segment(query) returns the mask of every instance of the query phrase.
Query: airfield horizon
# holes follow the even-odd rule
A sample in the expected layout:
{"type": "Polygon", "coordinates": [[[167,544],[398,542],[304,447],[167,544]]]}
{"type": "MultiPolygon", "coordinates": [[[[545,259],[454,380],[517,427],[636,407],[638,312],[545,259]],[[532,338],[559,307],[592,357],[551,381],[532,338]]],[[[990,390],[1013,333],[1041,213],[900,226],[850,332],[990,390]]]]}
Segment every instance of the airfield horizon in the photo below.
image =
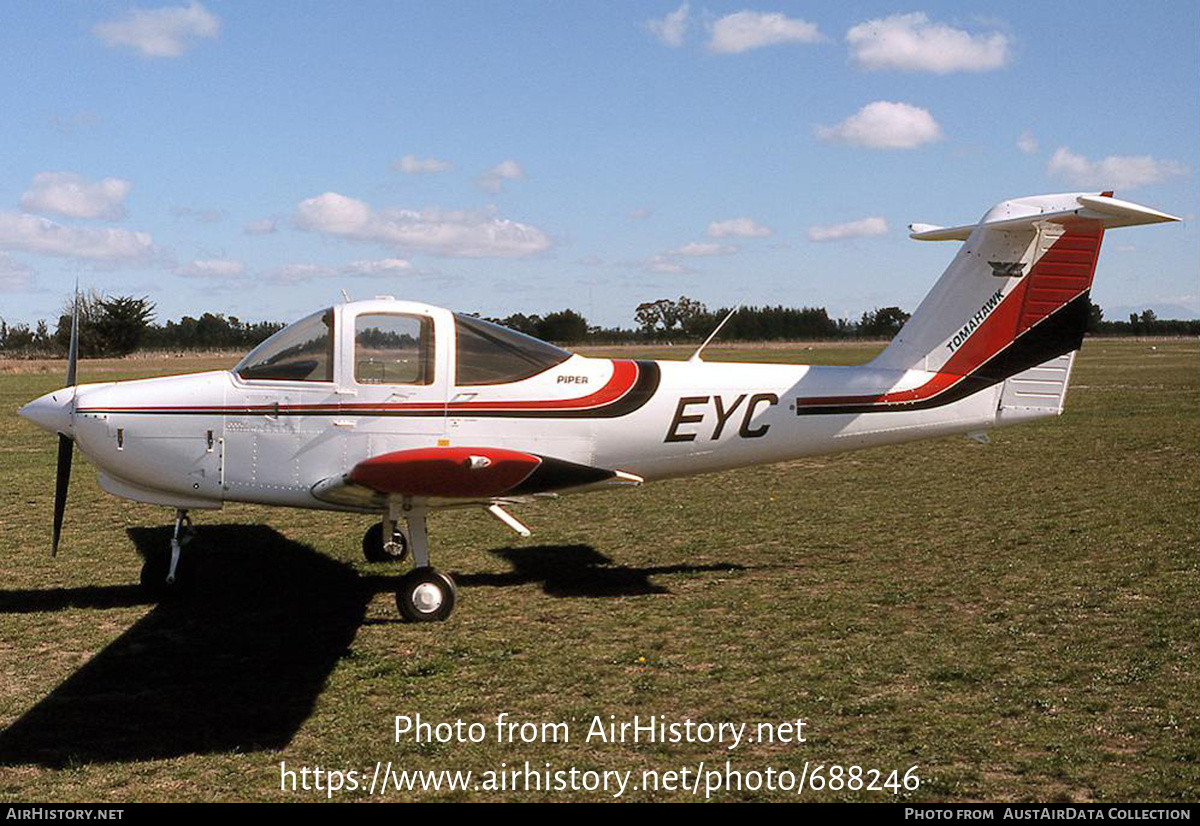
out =
{"type": "MultiPolygon", "coordinates": [[[[17,405],[62,383],[61,362],[0,363],[0,435],[8,483],[0,494],[0,762],[0,800],[325,800],[280,788],[280,765],[363,768],[389,762],[411,768],[489,770],[506,763],[665,772],[722,756],[710,743],[453,744],[394,742],[394,716],[492,722],[500,712],[534,723],[661,717],[735,723],[805,719],[805,744],[744,744],[732,759],[743,768],[801,770],[805,762],[904,769],[919,765],[920,789],[893,794],[823,790],[801,800],[1197,802],[1200,729],[1200,625],[1196,613],[1200,343],[1193,339],[1142,341],[1090,338],[1079,356],[1063,416],[993,433],[990,445],[954,438],[802,460],[519,508],[535,536],[521,541],[475,510],[437,514],[438,553],[458,581],[464,609],[442,626],[397,623],[390,593],[396,568],[362,561],[357,543],[368,517],[235,506],[196,515],[201,587],[190,605],[149,605],[135,588],[141,553],[166,541],[170,512],[104,496],[89,465],[78,463],[59,558],[48,556],[54,446],[14,414],[17,405]]],[[[839,342],[820,346],[723,345],[706,353],[714,360],[772,357],[800,362],[861,364],[882,345],[839,342]]],[[[229,367],[235,355],[81,361],[81,382],[229,367]]],[[[451,792],[391,793],[384,800],[605,799],[600,792],[451,792]]],[[[716,799],[795,800],[787,792],[742,792],[716,799]]],[[[682,790],[628,794],[634,800],[691,800],[682,790]]],[[[680,346],[642,349],[646,356],[688,355],[680,346]]]]}

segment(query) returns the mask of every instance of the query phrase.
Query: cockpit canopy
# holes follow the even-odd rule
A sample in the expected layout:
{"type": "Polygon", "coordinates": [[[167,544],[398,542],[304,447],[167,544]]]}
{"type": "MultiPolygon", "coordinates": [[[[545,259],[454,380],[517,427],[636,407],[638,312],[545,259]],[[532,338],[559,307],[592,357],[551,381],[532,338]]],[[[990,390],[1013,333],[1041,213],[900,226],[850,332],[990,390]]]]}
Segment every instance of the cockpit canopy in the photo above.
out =
{"type": "MultiPolygon", "coordinates": [[[[353,315],[354,336],[340,345],[352,347],[353,382],[362,385],[427,385],[446,380],[437,373],[449,369],[448,360],[437,360],[435,323],[450,316],[372,308],[353,315]]],[[[453,338],[455,383],[459,386],[495,385],[520,381],[543,372],[572,357],[568,351],[497,324],[467,315],[453,314],[453,338]]],[[[334,310],[325,308],[279,331],[245,356],[233,370],[243,379],[314,382],[334,382],[339,342],[334,310]]],[[[351,324],[349,314],[341,316],[345,324],[351,324]]],[[[352,378],[347,376],[336,379],[348,384],[352,378]]]]}
{"type": "Polygon", "coordinates": [[[251,351],[235,366],[234,371],[244,379],[260,380],[315,381],[332,382],[333,378],[334,356],[333,309],[324,309],[288,326],[271,336],[251,351]]]}

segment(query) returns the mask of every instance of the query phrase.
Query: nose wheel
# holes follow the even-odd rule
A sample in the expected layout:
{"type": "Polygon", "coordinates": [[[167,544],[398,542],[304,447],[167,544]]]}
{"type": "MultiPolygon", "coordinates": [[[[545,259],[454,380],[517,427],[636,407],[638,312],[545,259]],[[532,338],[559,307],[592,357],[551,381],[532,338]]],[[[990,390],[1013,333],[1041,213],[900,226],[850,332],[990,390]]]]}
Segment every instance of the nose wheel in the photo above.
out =
{"type": "Polygon", "coordinates": [[[362,540],[362,546],[364,557],[368,562],[401,562],[408,556],[408,542],[404,533],[394,521],[385,519],[381,522],[373,524],[365,533],[362,540]],[[384,527],[390,522],[391,527],[390,540],[384,541],[384,527]]]}
{"type": "Polygon", "coordinates": [[[403,619],[409,622],[435,622],[447,620],[454,608],[457,600],[457,589],[452,577],[430,566],[426,508],[408,502],[393,504],[382,523],[376,526],[382,537],[390,526],[393,535],[405,536],[396,527],[401,518],[408,524],[406,550],[412,553],[414,567],[401,578],[395,596],[397,608],[403,619]]]}

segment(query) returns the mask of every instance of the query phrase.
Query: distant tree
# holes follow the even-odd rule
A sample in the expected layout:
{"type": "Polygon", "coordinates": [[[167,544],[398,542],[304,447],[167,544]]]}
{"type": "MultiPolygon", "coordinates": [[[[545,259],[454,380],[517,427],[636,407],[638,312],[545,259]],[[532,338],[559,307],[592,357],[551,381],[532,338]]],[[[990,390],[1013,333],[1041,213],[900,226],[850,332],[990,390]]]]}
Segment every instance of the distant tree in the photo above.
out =
{"type": "Polygon", "coordinates": [[[105,355],[121,356],[129,354],[139,347],[154,316],[154,305],[147,297],[118,296],[110,298],[101,298],[98,303],[94,327],[99,352],[105,355]]]}
{"type": "Polygon", "coordinates": [[[708,329],[713,325],[706,306],[699,301],[681,295],[676,304],[675,316],[682,331],[690,335],[707,335],[708,329]]]}
{"type": "Polygon", "coordinates": [[[533,336],[538,336],[538,325],[542,320],[540,316],[536,315],[528,315],[517,313],[509,316],[503,319],[490,319],[501,325],[525,334],[533,336]]]}
{"type": "Polygon", "coordinates": [[[661,329],[668,330],[673,326],[676,317],[674,300],[669,299],[659,299],[652,302],[644,302],[635,309],[635,319],[642,329],[648,333],[661,329]]]}
{"type": "Polygon", "coordinates": [[[101,351],[96,329],[96,325],[100,315],[99,305],[103,297],[98,291],[90,290],[74,296],[63,304],[53,337],[54,345],[61,351],[65,353],[68,349],[71,336],[73,312],[76,300],[78,301],[79,330],[78,337],[80,355],[87,357],[100,355],[101,351]]]}
{"type": "Polygon", "coordinates": [[[52,338],[49,331],[47,322],[43,319],[39,319],[36,326],[33,345],[36,350],[46,352],[52,350],[52,338]]]}
{"type": "Polygon", "coordinates": [[[17,324],[11,327],[4,324],[0,328],[0,332],[3,336],[3,348],[5,352],[12,353],[32,352],[35,335],[26,324],[17,324]]]}
{"type": "Polygon", "coordinates": [[[678,300],[662,299],[641,304],[635,309],[635,319],[646,333],[659,331],[664,332],[674,332],[677,327],[684,331],[695,327],[707,314],[707,309],[701,302],[681,295],[678,300]]]}
{"type": "Polygon", "coordinates": [[[536,337],[546,340],[560,342],[579,342],[587,338],[588,326],[586,319],[580,314],[570,309],[548,314],[535,324],[536,337]]]}
{"type": "Polygon", "coordinates": [[[1088,298],[1088,319],[1086,328],[1086,332],[1095,333],[1099,331],[1103,322],[1103,310],[1099,305],[1093,302],[1088,298]]]}
{"type": "Polygon", "coordinates": [[[873,337],[891,337],[896,335],[911,315],[897,307],[893,307],[877,308],[869,312],[864,312],[859,325],[859,335],[873,337]]]}

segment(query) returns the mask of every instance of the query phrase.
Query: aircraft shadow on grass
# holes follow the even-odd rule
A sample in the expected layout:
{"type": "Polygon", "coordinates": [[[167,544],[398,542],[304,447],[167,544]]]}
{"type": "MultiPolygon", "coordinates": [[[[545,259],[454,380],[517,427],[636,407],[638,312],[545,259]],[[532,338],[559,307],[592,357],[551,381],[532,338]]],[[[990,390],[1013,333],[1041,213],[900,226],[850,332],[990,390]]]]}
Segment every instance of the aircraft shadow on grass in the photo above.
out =
{"type": "MultiPolygon", "coordinates": [[[[88,763],[160,759],[185,755],[283,748],[310,714],[330,672],[349,648],[375,594],[395,590],[396,576],[361,576],[350,566],[332,559],[265,526],[217,525],[200,527],[188,558],[195,589],[185,598],[159,604],[0,734],[0,765],[36,764],[57,767],[88,763]]],[[[503,587],[538,583],[553,596],[606,597],[666,592],[648,580],[651,575],[739,569],[732,565],[631,568],[607,565],[608,559],[587,545],[503,548],[493,552],[514,566],[510,573],[456,573],[459,585],[503,587]]],[[[0,591],[0,613],[28,613],[80,608],[100,609],[150,604],[135,585],[64,589],[0,591]]],[[[165,553],[171,528],[131,528],[128,534],[142,555],[165,553]]]]}
{"type": "Polygon", "coordinates": [[[712,572],[728,572],[744,570],[744,566],[734,564],[674,565],[636,568],[612,564],[612,560],[587,545],[576,544],[561,546],[507,547],[490,552],[512,565],[512,570],[504,573],[453,573],[454,580],[461,586],[484,586],[499,587],[541,583],[544,593],[556,597],[613,597],[668,593],[670,589],[650,582],[649,577],[655,575],[712,572]]]}

